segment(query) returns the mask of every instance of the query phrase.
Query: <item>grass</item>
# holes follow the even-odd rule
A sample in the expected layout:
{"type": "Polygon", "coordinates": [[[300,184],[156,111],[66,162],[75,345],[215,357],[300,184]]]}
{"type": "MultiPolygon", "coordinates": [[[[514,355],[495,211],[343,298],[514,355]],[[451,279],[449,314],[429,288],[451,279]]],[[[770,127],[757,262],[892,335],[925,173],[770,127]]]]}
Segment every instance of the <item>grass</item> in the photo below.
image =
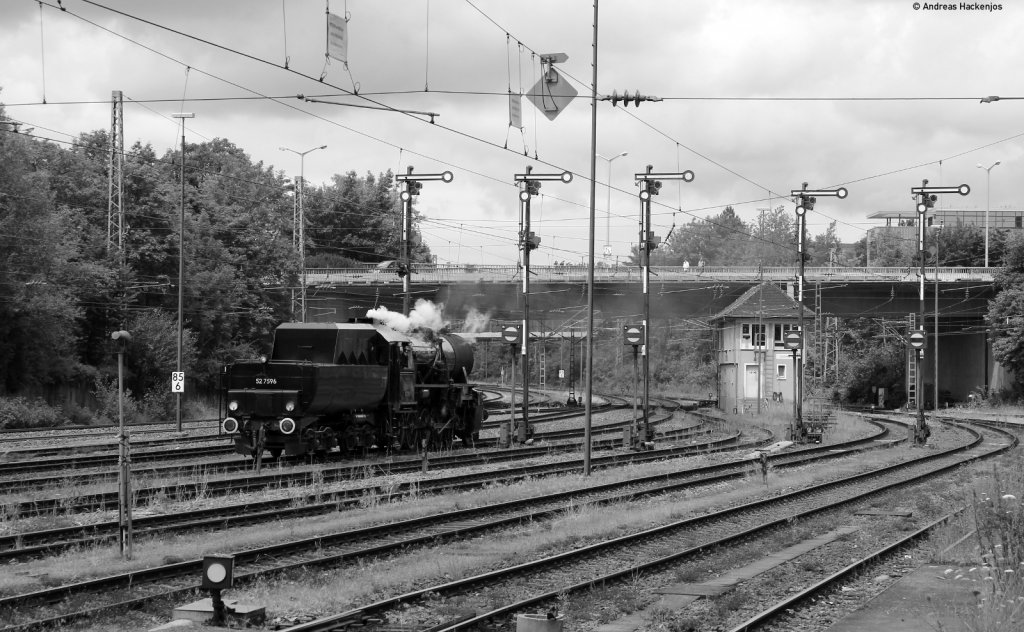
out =
{"type": "Polygon", "coordinates": [[[973,632],[1017,632],[1024,628],[1024,472],[1023,451],[1020,447],[988,464],[987,468],[964,473],[965,484],[962,493],[947,506],[966,507],[966,511],[957,516],[930,540],[934,550],[930,562],[946,567],[943,574],[972,587],[976,600],[975,607],[957,609],[956,615],[965,630],[973,632]]]}

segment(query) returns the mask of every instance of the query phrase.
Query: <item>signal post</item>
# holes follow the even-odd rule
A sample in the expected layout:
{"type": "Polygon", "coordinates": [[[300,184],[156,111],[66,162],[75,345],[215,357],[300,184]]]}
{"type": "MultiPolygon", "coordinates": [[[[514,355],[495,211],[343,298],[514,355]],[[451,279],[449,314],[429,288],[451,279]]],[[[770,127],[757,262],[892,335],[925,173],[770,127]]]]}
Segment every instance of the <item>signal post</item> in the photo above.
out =
{"type": "Polygon", "coordinates": [[[520,221],[519,246],[522,253],[522,269],[523,318],[522,325],[521,348],[523,371],[523,417],[517,438],[520,443],[524,443],[532,433],[528,419],[529,380],[530,376],[529,359],[530,318],[529,303],[530,252],[539,246],[542,239],[531,230],[530,219],[530,208],[532,196],[539,194],[542,181],[560,181],[568,184],[572,179],[572,173],[568,172],[543,174],[533,174],[531,166],[527,166],[526,174],[515,174],[514,179],[520,186],[519,196],[520,202],[520,221]]]}
{"type": "Polygon", "coordinates": [[[510,375],[511,384],[510,389],[511,398],[510,407],[510,416],[508,426],[505,432],[500,432],[500,439],[501,447],[508,447],[515,425],[515,362],[517,347],[519,347],[521,339],[521,330],[520,325],[507,325],[502,330],[502,339],[510,345],[510,356],[512,364],[510,375]]]}
{"type": "Polygon", "coordinates": [[[644,317],[641,334],[642,343],[641,352],[643,359],[643,383],[644,387],[643,406],[644,431],[643,442],[653,441],[653,434],[649,420],[649,348],[650,314],[649,282],[650,270],[650,253],[660,244],[661,238],[655,235],[651,227],[651,197],[659,194],[662,186],[661,180],[679,180],[692,183],[695,174],[689,170],[677,173],[653,173],[653,165],[647,165],[646,172],[635,174],[635,181],[639,183],[641,189],[639,196],[641,203],[639,243],[639,253],[642,272],[642,289],[644,301],[644,317]]]}
{"type": "MultiPolygon", "coordinates": [[[[638,395],[637,391],[639,378],[638,377],[639,370],[638,365],[638,349],[644,339],[644,334],[645,326],[641,324],[632,324],[624,327],[624,345],[632,346],[634,363],[633,395],[633,418],[630,436],[631,445],[635,448],[641,444],[640,437],[641,435],[637,412],[637,405],[638,395]]],[[[643,434],[645,437],[650,433],[649,428],[645,426],[643,434]]]]}
{"type": "Polygon", "coordinates": [[[801,190],[792,190],[791,194],[796,200],[797,230],[797,246],[799,262],[798,285],[798,318],[799,340],[786,338],[786,346],[794,351],[794,369],[796,373],[796,387],[794,395],[794,423],[791,439],[795,441],[804,441],[806,432],[802,420],[802,404],[804,388],[804,337],[805,325],[803,300],[806,262],[809,256],[806,252],[806,213],[814,208],[817,196],[846,198],[849,192],[843,187],[833,190],[808,190],[808,183],[804,182],[801,190]]]}
{"type": "MultiPolygon", "coordinates": [[[[910,350],[914,355],[915,374],[914,393],[917,414],[916,422],[913,431],[913,440],[916,445],[924,445],[931,434],[925,420],[922,388],[923,384],[921,373],[922,363],[927,345],[927,333],[924,328],[925,318],[925,266],[926,262],[925,239],[925,217],[928,209],[933,207],[938,195],[955,193],[964,196],[969,195],[970,187],[966,184],[950,187],[935,186],[931,187],[927,186],[929,181],[924,179],[921,187],[912,187],[911,191],[917,202],[916,208],[918,215],[919,295],[919,327],[908,332],[907,341],[910,350]]],[[[937,367],[938,358],[937,354],[934,359],[937,367]]],[[[933,404],[937,412],[938,401],[933,404]]],[[[937,324],[934,336],[938,336],[937,324]]]]}
{"type": "Polygon", "coordinates": [[[422,181],[441,181],[445,183],[453,182],[453,174],[449,171],[436,174],[413,174],[413,167],[408,165],[406,174],[398,174],[395,179],[403,185],[400,195],[403,204],[402,233],[401,245],[402,249],[398,271],[399,276],[403,279],[403,314],[407,316],[410,312],[411,256],[412,230],[412,198],[419,195],[422,188],[422,181]]]}

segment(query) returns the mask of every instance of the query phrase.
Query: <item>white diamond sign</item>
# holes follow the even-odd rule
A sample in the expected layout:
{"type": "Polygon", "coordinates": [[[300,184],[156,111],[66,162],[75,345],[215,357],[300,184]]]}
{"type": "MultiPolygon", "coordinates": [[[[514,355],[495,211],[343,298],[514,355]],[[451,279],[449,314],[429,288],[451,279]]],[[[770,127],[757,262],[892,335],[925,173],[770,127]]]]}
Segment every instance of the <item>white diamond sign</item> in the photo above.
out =
{"type": "Polygon", "coordinates": [[[552,67],[533,87],[526,96],[535,106],[545,114],[549,120],[554,120],[560,112],[564,110],[578,94],[578,91],[552,67]]]}

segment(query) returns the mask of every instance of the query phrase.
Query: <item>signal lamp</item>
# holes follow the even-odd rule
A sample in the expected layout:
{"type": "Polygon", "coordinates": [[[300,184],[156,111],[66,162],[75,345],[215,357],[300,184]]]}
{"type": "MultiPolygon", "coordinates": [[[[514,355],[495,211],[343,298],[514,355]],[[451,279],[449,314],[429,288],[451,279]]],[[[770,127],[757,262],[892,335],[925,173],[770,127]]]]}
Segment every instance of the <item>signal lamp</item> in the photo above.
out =
{"type": "Polygon", "coordinates": [[[203,574],[201,588],[209,590],[222,590],[231,587],[233,582],[233,555],[208,555],[203,558],[203,574]]]}
{"type": "Polygon", "coordinates": [[[295,402],[290,400],[285,403],[284,409],[285,407],[286,412],[290,412],[294,411],[295,407],[295,402]]]}
{"type": "Polygon", "coordinates": [[[280,420],[279,424],[279,429],[282,434],[291,435],[296,429],[296,422],[292,419],[287,417],[280,420]]]}
{"type": "Polygon", "coordinates": [[[232,417],[228,417],[223,420],[222,424],[222,428],[225,433],[230,434],[236,433],[239,427],[238,421],[232,417]]]}
{"type": "Polygon", "coordinates": [[[228,409],[233,412],[238,410],[239,406],[239,402],[236,400],[231,400],[228,405],[228,409]]]}

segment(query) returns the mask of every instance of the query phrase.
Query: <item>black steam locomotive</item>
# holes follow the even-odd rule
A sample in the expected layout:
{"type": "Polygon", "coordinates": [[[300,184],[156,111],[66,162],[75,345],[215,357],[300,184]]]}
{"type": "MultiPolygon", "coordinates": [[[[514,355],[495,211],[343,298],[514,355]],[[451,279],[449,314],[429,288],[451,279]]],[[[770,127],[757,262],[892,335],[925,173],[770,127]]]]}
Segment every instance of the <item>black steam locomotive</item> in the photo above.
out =
{"type": "Polygon", "coordinates": [[[468,445],[476,439],[486,414],[481,395],[468,380],[474,361],[472,346],[458,335],[444,334],[415,339],[370,321],[358,320],[347,323],[284,323],[276,329],[271,357],[224,366],[221,378],[223,430],[234,437],[237,452],[260,458],[265,449],[272,456],[324,453],[337,447],[346,452],[372,448],[450,446],[456,438],[468,445]]]}

